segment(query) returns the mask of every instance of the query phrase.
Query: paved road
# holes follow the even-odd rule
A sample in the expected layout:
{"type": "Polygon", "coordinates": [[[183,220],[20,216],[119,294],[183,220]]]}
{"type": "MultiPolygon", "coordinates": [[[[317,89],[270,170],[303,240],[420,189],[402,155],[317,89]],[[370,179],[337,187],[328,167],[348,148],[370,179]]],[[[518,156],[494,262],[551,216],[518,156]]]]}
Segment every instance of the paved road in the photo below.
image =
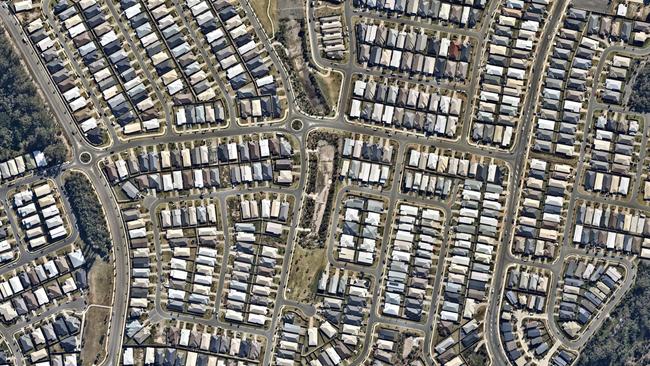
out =
{"type": "MultiPolygon", "coordinates": [[[[72,150],[72,160],[63,166],[62,169],[77,169],[83,172],[88,176],[95,187],[100,200],[103,204],[113,242],[115,252],[116,276],[115,283],[120,284],[128,283],[129,275],[128,254],[120,219],[118,220],[119,212],[111,190],[106,187],[103,178],[96,168],[82,164],[79,160],[79,154],[83,151],[89,152],[95,158],[100,151],[88,145],[86,141],[80,137],[75,123],[72,119],[60,95],[53,85],[39,58],[28,45],[19,43],[19,49],[23,60],[60,124],[72,150]]],[[[124,318],[126,314],[127,297],[116,292],[110,328],[111,332],[108,338],[108,347],[113,360],[117,360],[120,354],[122,338],[121,333],[124,328],[124,318]]],[[[25,35],[5,6],[0,6],[0,18],[13,40],[23,40],[25,35]]],[[[43,255],[43,252],[21,254],[19,260],[1,269],[3,272],[29,262],[43,255]]],[[[72,242],[69,237],[67,240],[46,249],[54,250],[72,242]]],[[[67,212],[71,215],[71,210],[65,199],[67,212]]],[[[23,182],[19,180],[14,184],[18,185],[23,182]]],[[[58,183],[61,188],[61,181],[59,176],[58,183]]],[[[76,233],[72,238],[77,238],[76,233]]]]}
{"type": "MultiPolygon", "coordinates": [[[[208,55],[206,49],[209,49],[209,45],[207,45],[201,32],[191,25],[189,21],[184,18],[186,17],[180,17],[183,19],[183,23],[193,42],[200,53],[209,70],[208,70],[218,87],[222,97],[224,98],[231,92],[224,82],[226,79],[219,75],[219,70],[216,59],[208,55]]],[[[232,125],[236,124],[236,111],[232,103],[225,103],[228,121],[232,125]]],[[[182,6],[178,0],[174,0],[173,2],[179,14],[183,14],[183,10],[188,8],[182,6]]],[[[185,10],[185,16],[192,20],[191,12],[185,10]]],[[[196,23],[194,20],[192,24],[196,23]]]]}
{"type": "Polygon", "coordinates": [[[527,96],[523,110],[523,116],[521,120],[522,129],[518,132],[514,152],[515,160],[512,166],[509,185],[510,189],[504,224],[502,230],[502,242],[498,250],[491,290],[492,295],[488,303],[485,326],[486,342],[488,351],[494,365],[508,365],[508,360],[502,347],[498,328],[500,311],[501,294],[505,280],[506,267],[509,262],[508,255],[513,233],[514,219],[517,211],[518,199],[524,175],[524,171],[527,161],[534,117],[537,103],[538,93],[544,74],[545,65],[552,45],[552,40],[558,29],[562,17],[569,2],[565,0],[555,2],[550,13],[538,44],[535,48],[538,52],[535,56],[531,74],[529,90],[536,91],[527,96]]]}
{"type": "MultiPolygon", "coordinates": [[[[585,194],[582,189],[582,176],[584,172],[584,165],[587,159],[579,158],[576,170],[575,179],[576,183],[572,192],[567,211],[567,223],[565,231],[569,234],[565,235],[559,257],[547,268],[557,274],[561,273],[566,257],[577,254],[591,258],[604,257],[604,251],[598,251],[599,255],[573,247],[572,234],[576,205],[580,201],[589,201],[598,203],[613,204],[639,210],[647,210],[646,206],[642,205],[636,201],[636,189],[628,202],[607,200],[602,197],[596,197],[592,194],[585,194]]],[[[581,349],[595,332],[600,328],[607,316],[602,316],[591,321],[586,329],[577,340],[568,339],[564,333],[559,327],[556,321],[549,322],[549,327],[552,335],[563,343],[566,347],[577,350],[581,349]]],[[[637,266],[633,258],[627,258],[620,260],[613,258],[608,259],[624,267],[626,274],[624,282],[619,288],[612,299],[607,304],[602,313],[608,314],[613,307],[618,304],[623,296],[632,285],[636,274],[637,266]]],[[[636,49],[625,46],[610,46],[601,55],[592,80],[600,80],[601,74],[608,59],[611,54],[623,52],[631,56],[642,56],[650,54],[650,48],[636,49]]],[[[594,111],[601,109],[606,109],[608,107],[597,102],[596,93],[600,83],[594,83],[590,95],[586,117],[585,135],[589,135],[591,129],[594,111]]],[[[558,292],[549,293],[547,313],[549,319],[553,319],[554,308],[558,292]]],[[[557,288],[560,281],[559,275],[555,275],[550,279],[549,288],[557,288]]],[[[579,157],[584,157],[587,143],[587,139],[583,139],[580,146],[579,157]]],[[[638,190],[639,174],[635,186],[638,190]]],[[[644,131],[648,130],[647,122],[644,126],[644,131]]],[[[641,160],[646,151],[642,150],[641,160]]],[[[647,143],[644,137],[643,146],[647,143]]],[[[642,170],[640,165],[637,169],[642,170]]]]}
{"type": "MultiPolygon", "coordinates": [[[[104,128],[108,133],[110,142],[114,142],[118,140],[117,136],[111,122],[107,116],[106,109],[95,93],[95,90],[89,81],[91,78],[84,74],[81,67],[74,56],[73,52],[66,41],[66,37],[59,26],[58,20],[50,10],[45,12],[45,21],[54,32],[59,44],[62,46],[65,57],[69,60],[73,70],[73,75],[77,76],[88,95],[98,113],[99,117],[98,122],[103,121],[104,128]]],[[[34,59],[33,65],[41,64],[41,60],[37,55],[33,53],[33,49],[26,44],[22,44],[25,46],[25,52],[31,52],[34,59]]],[[[51,9],[52,4],[52,0],[43,0],[42,5],[43,9],[51,9]]],[[[50,74],[43,69],[44,80],[51,81],[50,74]]],[[[68,110],[67,104],[63,103],[62,109],[68,110]]],[[[57,88],[52,87],[54,93],[58,94],[57,88]]],[[[24,36],[18,39],[27,39],[29,43],[28,37],[24,36]]],[[[21,28],[19,32],[24,33],[21,28]]]]}
{"type": "MultiPolygon", "coordinates": [[[[150,84],[154,91],[157,99],[156,106],[161,108],[164,114],[163,118],[167,121],[173,121],[172,114],[170,107],[172,104],[166,93],[166,88],[160,83],[154,82],[161,79],[153,76],[149,68],[145,67],[141,67],[145,76],[150,82],[150,84]]],[[[124,47],[131,50],[131,54],[135,56],[138,64],[143,65],[147,65],[144,61],[140,50],[126,29],[127,22],[118,21],[116,24],[128,44],[128,48],[124,47]]],[[[119,16],[120,13],[115,4],[111,1],[106,1],[105,3],[111,15],[116,19],[120,19],[119,16]]],[[[162,133],[164,133],[164,131],[168,126],[164,125],[162,133]]]]}
{"type": "MultiPolygon", "coordinates": [[[[633,198],[629,202],[611,201],[588,194],[581,193],[580,185],[585,159],[579,158],[577,162],[575,185],[570,197],[567,213],[564,241],[557,259],[550,263],[543,264],[530,262],[513,257],[509,251],[510,238],[513,222],[506,222],[508,229],[504,230],[505,240],[499,253],[503,258],[498,265],[499,272],[495,276],[496,280],[494,287],[497,293],[501,293],[504,285],[505,274],[509,265],[517,264],[537,267],[549,270],[552,274],[549,289],[556,289],[560,280],[559,275],[563,268],[566,258],[572,255],[577,255],[588,258],[601,258],[606,257],[609,261],[619,264],[625,269],[626,275],[623,283],[603,309],[603,313],[607,314],[620,300],[633,283],[636,273],[636,263],[632,263],[632,258],[618,259],[610,255],[594,254],[582,249],[573,247],[571,231],[575,209],[575,205],[578,200],[587,200],[618,205],[641,210],[648,209],[633,198]]],[[[601,316],[592,320],[577,340],[572,340],[567,338],[554,319],[556,298],[559,294],[554,290],[549,294],[546,315],[551,321],[547,322],[551,335],[565,347],[574,350],[580,350],[601,326],[607,316],[601,316]]],[[[486,323],[487,343],[493,357],[493,362],[507,362],[501,343],[498,331],[498,321],[500,302],[496,296],[488,309],[488,322],[486,323]]],[[[604,51],[594,74],[593,80],[600,80],[600,74],[609,55],[615,52],[624,52],[633,56],[640,56],[650,54],[650,49],[636,49],[626,46],[611,46],[604,51]]],[[[588,135],[594,110],[608,108],[596,102],[595,94],[599,84],[595,82],[592,88],[586,116],[586,128],[585,135],[588,135]]],[[[524,123],[532,122],[535,103],[526,108],[524,123]]],[[[564,9],[560,6],[552,13],[549,23],[559,21],[564,9]]],[[[544,69],[543,65],[536,65],[537,75],[534,80],[541,82],[544,69]]],[[[519,143],[517,155],[523,154],[529,144],[519,143]]],[[[525,157],[519,164],[517,175],[524,175],[521,171],[525,166],[527,160],[525,157]]],[[[578,157],[584,156],[585,148],[587,141],[583,139],[578,157]]],[[[551,36],[555,33],[556,27],[551,26],[546,33],[551,36]]],[[[513,218],[516,211],[516,205],[511,212],[513,218]]],[[[546,58],[538,57],[536,61],[540,62],[546,58]]],[[[530,126],[525,126],[524,131],[528,130],[530,126]]],[[[520,141],[527,136],[521,136],[520,141]]],[[[546,49],[540,45],[539,49],[546,49]]],[[[550,48],[550,44],[545,45],[550,48]]]]}
{"type": "MultiPolygon", "coordinates": [[[[388,200],[387,222],[392,223],[398,201],[405,200],[429,204],[437,203],[401,195],[399,187],[407,145],[435,143],[435,147],[467,152],[480,156],[488,156],[503,160],[510,168],[510,193],[505,217],[514,217],[528,150],[537,99],[532,97],[526,99],[515,145],[512,152],[489,150],[468,143],[473,108],[466,108],[463,117],[462,131],[456,141],[418,136],[395,131],[349,123],[344,114],[350,91],[350,81],[353,74],[382,75],[376,71],[361,68],[354,62],[356,41],[350,37],[350,53],[347,63],[338,63],[323,59],[315,49],[318,39],[313,29],[313,8],[306,9],[310,25],[309,33],[314,61],[324,70],[332,69],[343,73],[343,86],[338,110],[333,118],[307,116],[297,108],[285,68],[278,67],[279,76],[287,92],[288,110],[282,122],[252,127],[235,123],[233,109],[228,108],[231,122],[227,128],[180,135],[169,126],[165,134],[151,139],[151,144],[175,143],[194,140],[246,134],[278,132],[294,136],[298,142],[301,156],[301,177],[296,188],[291,189],[257,188],[251,191],[276,191],[296,197],[293,222],[297,223],[303,196],[307,163],[305,146],[307,134],[317,129],[330,128],[345,132],[398,139],[399,147],[391,187],[380,194],[388,200]],[[288,126],[293,119],[302,119],[304,127],[301,131],[294,131],[288,126]]],[[[104,208],[115,247],[116,269],[116,284],[129,283],[129,255],[118,204],[114,195],[95,163],[113,153],[140,147],[143,141],[120,141],[109,126],[112,138],[111,145],[103,149],[92,148],[81,136],[65,105],[31,45],[18,41],[18,47],[29,70],[38,84],[54,114],[60,122],[73,150],[73,159],[64,165],[64,169],[77,169],[87,174],[97,191],[104,208]],[[78,157],[81,152],[89,152],[93,164],[82,165],[78,157]]],[[[379,252],[378,265],[368,268],[350,265],[346,268],[366,273],[374,278],[369,316],[362,350],[355,357],[355,364],[363,361],[369,355],[372,332],[377,324],[389,324],[410,327],[425,332],[427,345],[431,343],[444,263],[449,226],[446,225],[429,312],[425,324],[379,316],[385,262],[390,238],[390,227],[386,228],[379,252]]],[[[295,241],[295,225],[291,225],[279,280],[278,291],[270,324],[265,329],[224,322],[218,318],[206,319],[174,314],[175,319],[260,335],[272,340],[284,307],[297,307],[309,314],[313,308],[286,299],[285,292],[295,241]]],[[[508,254],[513,222],[506,220],[503,230],[503,242],[499,249],[494,275],[494,294],[489,301],[486,328],[488,350],[494,365],[506,365],[507,361],[501,347],[497,328],[501,290],[507,264],[520,262],[508,254]]],[[[116,290],[108,340],[108,365],[117,365],[120,360],[129,288],[116,290]]],[[[568,0],[558,0],[549,15],[548,22],[538,46],[538,54],[532,66],[530,91],[540,88],[547,53],[568,0]]],[[[477,41],[476,54],[472,63],[472,77],[467,84],[454,85],[427,81],[423,83],[472,93],[477,89],[481,64],[492,20],[487,17],[478,30],[454,30],[477,41]]],[[[242,190],[224,190],[207,195],[219,202],[225,240],[223,258],[227,264],[230,245],[228,215],[225,203],[226,197],[242,190]]],[[[276,65],[282,65],[247,2],[242,0],[241,4],[251,22],[252,27],[276,65]]],[[[385,19],[375,13],[352,9],[349,1],[344,5],[345,19],[349,34],[353,35],[352,16],[378,20],[385,19]]],[[[14,40],[22,40],[25,36],[11,14],[2,6],[0,17],[14,40]]],[[[150,320],[172,319],[172,315],[161,307],[162,286],[158,283],[150,320]]],[[[204,49],[201,53],[223,94],[229,91],[219,78],[219,71],[204,49]]],[[[119,29],[132,49],[138,63],[147,65],[124,26],[120,24],[119,29]]],[[[1,274],[42,254],[22,252],[18,261],[0,269],[1,274]]],[[[221,299],[228,266],[222,263],[216,299],[221,299]]],[[[203,44],[191,22],[183,21],[193,41],[203,44]]],[[[625,267],[629,274],[618,296],[622,296],[633,277],[634,267],[625,267]]],[[[418,24],[420,28],[444,31],[449,29],[430,23],[418,24]]],[[[269,344],[263,356],[263,364],[269,364],[274,348],[269,344]]],[[[328,256],[333,267],[344,268],[332,255],[332,236],[328,256]]],[[[164,200],[146,200],[149,211],[153,216],[155,206],[164,200]]],[[[57,20],[46,10],[48,22],[58,31],[57,20]]],[[[449,208],[442,206],[448,224],[453,216],[449,208]]],[[[185,12],[181,2],[173,0],[177,12],[185,12]]],[[[498,2],[491,2],[487,14],[494,14],[498,2]]],[[[602,318],[592,323],[591,333],[602,324],[602,318]]],[[[163,101],[165,115],[171,124],[170,110],[163,101]]],[[[110,13],[115,17],[120,11],[109,3],[110,13]]],[[[145,75],[155,86],[154,76],[145,69],[145,75]]],[[[80,66],[73,62],[72,66],[79,75],[83,75],[80,66]]],[[[165,101],[164,93],[156,87],[156,95],[165,101]]],[[[582,197],[578,193],[573,193],[571,203],[582,197]]],[[[155,246],[160,259],[160,244],[156,237],[155,246]]],[[[66,43],[62,42],[66,54],[72,54],[66,43]]],[[[547,266],[554,270],[562,263],[558,262],[547,266]]],[[[552,327],[552,332],[559,338],[562,334],[552,327]]],[[[430,365],[434,363],[430,353],[426,361],[430,365]]],[[[51,0],[44,0],[44,8],[48,9],[51,0]]],[[[624,49],[634,54],[645,54],[636,50],[624,49]]],[[[406,19],[399,20],[407,25],[414,22],[406,19]]],[[[616,48],[606,50],[602,59],[616,48]]],[[[218,315],[221,304],[217,301],[216,310],[218,315]]],[[[99,106],[99,101],[93,96],[93,102],[99,106]]],[[[567,249],[563,255],[575,253],[567,249]]],[[[0,194],[6,197],[6,191],[0,190],[0,194]]],[[[159,272],[162,264],[157,262],[159,272]]],[[[57,32],[59,39],[65,38],[57,32]]]]}
{"type": "MultiPolygon", "coordinates": [[[[125,284],[128,277],[128,260],[126,242],[124,238],[118,208],[113,204],[115,199],[95,166],[89,168],[78,161],[78,152],[85,151],[90,153],[95,163],[108,155],[108,150],[118,152],[141,146],[139,141],[122,141],[114,139],[110,148],[103,151],[88,149],[80,138],[74,145],[76,154],[73,161],[67,165],[71,168],[77,168],[87,173],[100,192],[100,198],[114,214],[107,214],[113,236],[116,240],[116,249],[122,252],[116,256],[122,260],[117,264],[118,276],[123,276],[125,284]]],[[[303,119],[304,127],[298,134],[284,126],[269,125],[255,127],[254,132],[273,132],[292,133],[301,143],[302,168],[306,166],[304,146],[305,136],[315,129],[322,128],[334,128],[354,133],[387,137],[385,132],[347,123],[340,112],[335,119],[316,118],[303,115],[293,107],[293,103],[289,103],[290,107],[287,121],[297,118],[303,119]]],[[[38,75],[39,85],[43,90],[53,90],[53,94],[48,96],[48,101],[59,119],[68,123],[64,129],[67,136],[74,136],[74,124],[69,117],[62,101],[51,85],[44,85],[44,81],[49,79],[38,58],[26,44],[21,49],[33,75],[38,75]]],[[[292,250],[294,233],[292,228],[283,265],[278,294],[270,329],[262,333],[271,339],[277,323],[279,313],[284,305],[295,305],[285,299],[284,292],[292,250]]],[[[389,322],[407,325],[404,321],[385,319],[377,315],[377,310],[383,267],[377,266],[374,271],[375,283],[371,313],[367,329],[373,329],[374,324],[380,322],[389,322]]],[[[111,326],[112,331],[110,337],[109,358],[114,365],[119,360],[124,318],[116,315],[111,326]]],[[[203,138],[240,135],[254,130],[248,127],[231,124],[227,129],[206,132],[199,135],[203,138]]],[[[386,219],[391,223],[393,215],[393,203],[397,200],[403,160],[398,159],[395,178],[391,187],[389,201],[391,205],[386,219]]],[[[155,143],[169,143],[196,140],[197,134],[181,135],[169,132],[163,136],[155,138],[155,143]]],[[[442,140],[437,145],[442,148],[447,148],[468,151],[480,155],[485,153],[479,148],[442,140]]],[[[424,143],[429,140],[416,136],[400,135],[400,158],[404,153],[406,144],[417,143],[424,143]]],[[[124,304],[122,309],[115,308],[115,314],[124,314],[129,293],[119,291],[116,295],[116,304],[124,304]]],[[[277,57],[269,46],[256,21],[253,19],[253,27],[260,37],[265,43],[273,61],[278,62],[277,57]]],[[[299,186],[292,194],[297,198],[295,207],[300,207],[304,178],[301,178],[299,186]]],[[[7,12],[2,19],[17,33],[22,32],[7,12]]],[[[426,331],[432,325],[435,308],[435,301],[426,324],[417,326],[426,331]]],[[[157,304],[155,312],[159,318],[169,318],[159,306],[160,289],[157,289],[157,304]]],[[[352,72],[364,71],[350,63],[348,69],[343,71],[347,82],[352,72]]],[[[389,239],[383,239],[380,259],[381,264],[385,259],[385,249],[389,239]]],[[[506,160],[510,154],[496,151],[492,156],[506,160]]],[[[366,349],[357,358],[360,362],[367,353],[370,336],[365,341],[366,349]]],[[[236,329],[217,320],[206,324],[216,324],[227,329],[236,329]]],[[[341,99],[344,105],[350,88],[344,87],[341,99]]],[[[269,360],[271,347],[268,347],[263,359],[269,360]]],[[[282,72],[281,76],[285,86],[289,85],[286,77],[282,72]]],[[[227,258],[229,244],[227,238],[224,258],[227,258]]],[[[247,4],[243,4],[247,14],[252,14],[247,4]]],[[[223,286],[224,274],[222,270],[219,282],[223,286]]],[[[188,321],[203,322],[189,317],[188,321]]],[[[219,200],[223,205],[224,192],[219,200]]],[[[251,328],[251,333],[261,333],[251,328]]],[[[440,286],[436,282],[436,290],[440,286]]],[[[225,214],[224,207],[221,214],[225,214]]],[[[292,95],[291,89],[288,94],[292,95]]]]}

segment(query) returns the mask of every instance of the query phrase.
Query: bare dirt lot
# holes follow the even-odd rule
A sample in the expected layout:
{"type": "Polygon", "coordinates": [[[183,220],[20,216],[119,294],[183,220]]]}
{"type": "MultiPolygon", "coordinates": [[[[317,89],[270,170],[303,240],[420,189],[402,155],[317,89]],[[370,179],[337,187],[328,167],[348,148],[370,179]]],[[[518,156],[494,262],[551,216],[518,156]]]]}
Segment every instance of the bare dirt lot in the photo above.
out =
{"type": "Polygon", "coordinates": [[[114,280],[113,261],[106,262],[97,258],[92,264],[88,273],[89,289],[88,300],[90,304],[103,306],[91,306],[85,315],[85,320],[81,353],[81,357],[82,363],[90,365],[97,364],[104,359],[106,355],[104,347],[108,333],[110,313],[111,309],[106,307],[112,306],[112,299],[114,287],[114,280]]]}

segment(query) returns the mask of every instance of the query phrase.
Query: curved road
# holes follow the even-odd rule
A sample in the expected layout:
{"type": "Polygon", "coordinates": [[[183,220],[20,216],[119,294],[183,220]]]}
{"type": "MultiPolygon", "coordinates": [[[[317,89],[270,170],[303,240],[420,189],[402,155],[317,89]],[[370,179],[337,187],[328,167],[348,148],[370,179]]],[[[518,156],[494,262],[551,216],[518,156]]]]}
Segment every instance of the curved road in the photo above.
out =
{"type": "MultiPolygon", "coordinates": [[[[166,134],[149,139],[151,144],[172,143],[254,133],[278,132],[294,136],[300,145],[301,163],[301,177],[296,188],[280,190],[296,198],[293,222],[298,222],[305,182],[306,156],[306,139],[309,133],[317,129],[329,128],[352,133],[399,140],[399,146],[391,187],[382,193],[388,200],[387,222],[392,223],[396,203],[401,200],[414,200],[400,194],[399,189],[407,144],[435,144],[437,148],[464,151],[481,156],[489,156],[505,161],[511,168],[509,186],[511,190],[505,217],[510,218],[516,213],[521,182],[523,178],[537,99],[531,95],[526,100],[517,134],[518,138],[512,152],[490,150],[467,143],[472,116],[472,108],[467,108],[463,114],[462,132],[456,141],[434,138],[426,138],[396,131],[364,126],[346,121],[344,112],[349,98],[351,77],[354,73],[381,74],[361,68],[355,64],[355,43],[351,17],[356,16],[379,20],[387,20],[372,12],[352,9],[350,0],[344,3],[345,21],[351,36],[348,63],[342,64],[322,59],[316,50],[318,39],[313,29],[313,8],[306,7],[306,16],[310,23],[309,34],[314,60],[323,70],[331,69],[344,73],[337,113],[332,119],[305,115],[296,107],[289,78],[247,1],[241,0],[240,3],[247,15],[253,29],[278,69],[284,87],[287,91],[288,107],[285,117],[280,123],[266,123],[258,126],[238,125],[230,115],[231,124],[222,129],[179,134],[167,125],[166,134]],[[304,127],[299,131],[291,130],[289,124],[294,119],[302,119],[304,127]]],[[[26,65],[60,123],[73,151],[73,159],[62,166],[63,170],[76,169],[85,173],[93,184],[104,207],[111,234],[114,241],[116,284],[129,284],[129,254],[119,207],[112,191],[96,164],[111,154],[142,146],[142,140],[123,141],[117,138],[110,125],[112,145],[103,149],[92,148],[80,135],[78,129],[40,60],[30,44],[20,42],[26,35],[4,5],[0,10],[0,19],[16,43],[26,65]],[[83,165],[78,155],[86,151],[92,158],[92,164],[83,165]]],[[[419,324],[380,316],[378,312],[384,269],[382,265],[369,268],[348,267],[368,274],[375,278],[369,317],[363,347],[355,357],[355,364],[365,360],[369,353],[372,332],[377,324],[390,324],[410,327],[424,331],[428,345],[431,341],[440,285],[440,281],[447,240],[446,234],[437,269],[433,297],[426,323],[419,324]]],[[[497,327],[503,279],[507,264],[518,262],[508,252],[514,222],[508,221],[503,226],[503,241],[498,251],[486,324],[487,346],[493,365],[499,366],[509,364],[501,346],[497,327]]],[[[286,299],[285,292],[295,241],[295,225],[291,226],[270,326],[263,329],[244,326],[236,327],[217,318],[207,320],[175,315],[176,319],[262,335],[272,341],[279,322],[281,311],[286,306],[302,306],[286,299]]],[[[558,0],[551,11],[539,42],[530,77],[530,90],[539,90],[548,53],[568,1],[558,0]]],[[[128,286],[115,292],[108,344],[108,365],[119,365],[128,298],[128,286]]],[[[491,25],[491,18],[487,18],[477,30],[453,30],[477,40],[477,45],[472,66],[472,77],[466,85],[435,84],[438,87],[446,87],[471,94],[477,89],[481,65],[491,25]]],[[[225,190],[209,195],[219,201],[225,238],[224,261],[228,259],[229,243],[225,198],[238,190],[225,190]]],[[[167,319],[171,317],[160,305],[161,289],[158,285],[151,320],[167,319]]],[[[379,264],[384,262],[390,236],[388,226],[380,247],[379,264]]],[[[36,257],[38,253],[22,253],[19,262],[0,269],[2,272],[36,257]]],[[[222,297],[227,266],[222,264],[217,299],[222,297]]],[[[417,22],[418,26],[426,29],[447,31],[449,29],[434,24],[417,22]]],[[[272,356],[273,346],[268,344],[263,357],[263,364],[268,364],[272,356]]],[[[190,23],[185,23],[193,39],[203,42],[190,23]]],[[[330,247],[327,253],[332,266],[342,267],[334,259],[330,247]]],[[[627,268],[626,285],[633,278],[634,268],[627,268]]],[[[493,14],[499,2],[493,1],[486,13],[493,14]]],[[[207,63],[216,78],[220,74],[211,61],[207,63]]],[[[185,9],[181,3],[174,0],[174,6],[179,12],[185,9]]],[[[137,50],[133,50],[138,63],[144,63],[137,50]]],[[[161,201],[146,201],[150,209],[161,201]]],[[[447,223],[452,216],[447,208],[445,212],[447,223]]],[[[619,50],[636,54],[636,50],[626,48],[619,50]]],[[[593,330],[599,327],[602,319],[593,323],[593,330]]],[[[115,17],[117,11],[112,5],[108,8],[115,17]]],[[[128,44],[134,44],[129,35],[125,34],[128,44]]],[[[436,363],[428,354],[427,364],[436,363]]],[[[201,50],[201,55],[209,61],[208,54],[201,50]]],[[[222,93],[226,89],[217,78],[222,93]]],[[[165,114],[169,119],[170,111],[165,107],[165,114]]],[[[314,310],[304,306],[305,313],[314,310]]],[[[603,53],[603,58],[616,47],[603,53]]],[[[411,20],[399,19],[407,25],[411,20]]],[[[260,188],[270,192],[274,189],[260,188]]],[[[158,96],[162,93],[155,87],[158,96]]],[[[148,79],[154,77],[147,72],[148,79]]]]}

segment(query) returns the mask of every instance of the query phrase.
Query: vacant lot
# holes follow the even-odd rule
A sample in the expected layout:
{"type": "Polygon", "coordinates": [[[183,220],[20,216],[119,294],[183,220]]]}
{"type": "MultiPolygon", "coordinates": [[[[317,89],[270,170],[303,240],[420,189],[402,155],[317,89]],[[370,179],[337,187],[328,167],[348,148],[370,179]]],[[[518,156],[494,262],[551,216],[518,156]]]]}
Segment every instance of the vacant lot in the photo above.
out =
{"type": "Polygon", "coordinates": [[[291,292],[287,292],[287,298],[300,302],[308,302],[312,299],[316,289],[316,285],[322,270],[324,270],[327,261],[326,248],[320,248],[314,249],[308,248],[304,248],[298,243],[295,247],[292,259],[291,271],[288,280],[287,288],[291,289],[291,292]]]}
{"type": "Polygon", "coordinates": [[[313,232],[317,231],[321,224],[326,209],[328,209],[327,205],[333,178],[333,163],[335,152],[334,147],[328,144],[322,144],[318,149],[318,157],[319,157],[316,183],[315,198],[316,203],[315,216],[311,228],[313,232]]]}
{"type": "Polygon", "coordinates": [[[96,307],[92,307],[85,313],[85,320],[82,341],[81,358],[82,364],[87,365],[99,364],[106,357],[105,347],[110,315],[110,309],[96,307]]]}
{"type": "Polygon", "coordinates": [[[280,23],[276,35],[276,41],[283,46],[276,47],[278,54],[288,70],[293,90],[296,98],[296,102],[302,110],[309,114],[322,116],[331,114],[333,110],[332,105],[328,103],[326,93],[323,89],[326,83],[318,80],[319,76],[313,71],[309,54],[308,36],[305,28],[305,24],[304,20],[298,20],[290,18],[283,18],[280,23]]]}

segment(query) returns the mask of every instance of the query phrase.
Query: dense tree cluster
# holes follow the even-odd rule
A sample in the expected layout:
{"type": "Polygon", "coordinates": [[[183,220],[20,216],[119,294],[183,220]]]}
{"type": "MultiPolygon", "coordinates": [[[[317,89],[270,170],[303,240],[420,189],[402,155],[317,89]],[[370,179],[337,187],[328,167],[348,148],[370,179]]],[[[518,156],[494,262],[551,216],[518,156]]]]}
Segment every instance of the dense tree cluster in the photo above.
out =
{"type": "Polygon", "coordinates": [[[645,113],[650,112],[650,65],[646,65],[639,73],[632,88],[632,92],[630,96],[629,103],[630,108],[637,112],[645,113]]]}
{"type": "Polygon", "coordinates": [[[307,179],[305,191],[307,194],[311,194],[315,193],[316,187],[316,181],[318,173],[318,158],[315,153],[309,153],[308,157],[309,173],[307,179]]]}
{"type": "Polygon", "coordinates": [[[485,346],[481,346],[479,349],[474,352],[473,348],[470,348],[465,351],[463,355],[466,361],[468,366],[481,366],[488,365],[489,357],[485,348],[485,346]]]}
{"type": "Polygon", "coordinates": [[[87,249],[105,259],[107,259],[111,248],[111,240],[102,208],[92,185],[85,175],[78,173],[71,173],[65,178],[64,188],[73,211],[77,220],[80,237],[84,242],[87,249]]]}
{"type": "Polygon", "coordinates": [[[605,321],[602,327],[589,342],[581,353],[577,366],[641,365],[650,365],[650,356],[647,352],[650,348],[650,303],[650,264],[642,262],[640,263],[635,283],[629,291],[605,321]]]}
{"type": "Polygon", "coordinates": [[[32,82],[22,67],[19,58],[14,51],[5,34],[0,29],[0,82],[0,161],[6,160],[22,154],[37,150],[44,151],[52,163],[56,164],[64,161],[67,153],[65,146],[60,138],[58,129],[54,119],[45,107],[32,82]]]}
{"type": "Polygon", "coordinates": [[[312,223],[315,210],[316,203],[314,199],[308,196],[305,196],[302,211],[302,215],[301,219],[300,226],[304,228],[310,228],[312,223]]]}
{"type": "Polygon", "coordinates": [[[314,150],[318,148],[318,143],[321,141],[326,141],[330,145],[334,146],[338,150],[339,142],[342,136],[335,132],[323,131],[316,130],[316,131],[309,133],[308,138],[307,145],[307,149],[314,150]]]}

